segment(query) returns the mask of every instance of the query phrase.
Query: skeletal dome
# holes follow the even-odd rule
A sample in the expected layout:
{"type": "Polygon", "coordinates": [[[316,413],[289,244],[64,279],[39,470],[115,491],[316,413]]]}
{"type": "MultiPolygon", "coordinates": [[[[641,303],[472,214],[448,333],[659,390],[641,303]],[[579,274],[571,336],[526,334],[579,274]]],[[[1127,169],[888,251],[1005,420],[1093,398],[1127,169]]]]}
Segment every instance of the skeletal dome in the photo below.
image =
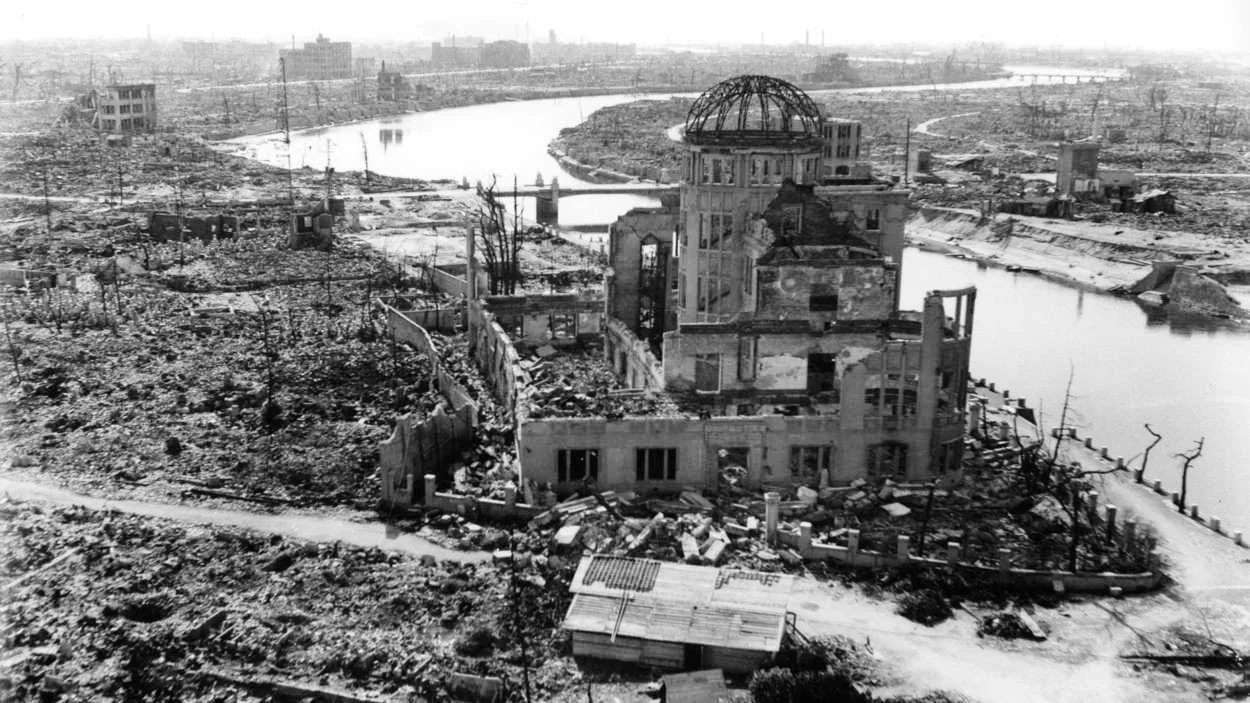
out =
{"type": "Polygon", "coordinates": [[[685,139],[693,144],[727,141],[785,141],[819,139],[824,119],[819,108],[808,95],[787,81],[763,75],[743,75],[720,82],[700,95],[688,112],[685,128],[685,139]]]}

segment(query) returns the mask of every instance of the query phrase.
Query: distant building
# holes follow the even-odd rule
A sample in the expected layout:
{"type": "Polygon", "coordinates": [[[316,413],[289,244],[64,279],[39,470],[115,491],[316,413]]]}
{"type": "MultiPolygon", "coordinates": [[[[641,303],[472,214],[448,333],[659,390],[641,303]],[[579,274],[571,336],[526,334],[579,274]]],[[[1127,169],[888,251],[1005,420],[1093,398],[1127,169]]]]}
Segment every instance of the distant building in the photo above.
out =
{"type": "Polygon", "coordinates": [[[484,40],[480,37],[470,36],[457,36],[453,35],[440,42],[434,42],[431,47],[431,63],[437,67],[448,68],[474,68],[480,65],[482,60],[484,40]]]}
{"type": "Polygon", "coordinates": [[[91,98],[95,106],[95,117],[93,126],[100,131],[115,134],[131,134],[151,131],[157,127],[156,85],[149,83],[108,86],[98,91],[94,91],[91,98]]]}
{"type": "Polygon", "coordinates": [[[388,71],[384,60],[377,76],[378,99],[386,101],[397,101],[406,99],[412,96],[413,92],[412,84],[398,71],[388,71]]]}
{"type": "Polygon", "coordinates": [[[531,53],[528,45],[519,42],[511,41],[497,41],[483,45],[481,53],[480,66],[490,68],[511,68],[529,66],[531,53]]]}
{"type": "Polygon", "coordinates": [[[1095,143],[1075,143],[1068,142],[1060,144],[1056,185],[1059,195],[1098,190],[1098,165],[1099,145],[1095,143]]]}
{"type": "Polygon", "coordinates": [[[281,49],[278,56],[285,61],[286,78],[290,80],[326,80],[351,78],[353,74],[352,47],[351,42],[334,42],[319,34],[315,42],[305,43],[303,49],[281,49]]]}
{"type": "Polygon", "coordinates": [[[825,176],[850,176],[856,163],[860,160],[860,150],[862,127],[860,121],[833,118],[826,121],[823,126],[825,172],[825,176]]]}

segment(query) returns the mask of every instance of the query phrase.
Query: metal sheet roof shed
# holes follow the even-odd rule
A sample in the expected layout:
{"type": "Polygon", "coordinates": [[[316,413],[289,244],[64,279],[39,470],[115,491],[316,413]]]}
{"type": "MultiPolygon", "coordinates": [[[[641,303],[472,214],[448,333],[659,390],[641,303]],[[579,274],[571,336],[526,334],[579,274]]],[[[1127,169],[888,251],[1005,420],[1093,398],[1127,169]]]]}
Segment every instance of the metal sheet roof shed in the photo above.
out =
{"type": "Polygon", "coordinates": [[[723,672],[718,669],[668,675],[661,678],[662,703],[727,703],[732,700],[724,679],[723,672]]]}
{"type": "Polygon", "coordinates": [[[582,560],[570,589],[575,595],[562,626],[573,634],[573,655],[617,660],[670,669],[720,668],[732,673],[749,673],[769,663],[778,652],[786,635],[786,608],[794,578],[779,574],[701,567],[622,557],[591,556],[582,560]]]}

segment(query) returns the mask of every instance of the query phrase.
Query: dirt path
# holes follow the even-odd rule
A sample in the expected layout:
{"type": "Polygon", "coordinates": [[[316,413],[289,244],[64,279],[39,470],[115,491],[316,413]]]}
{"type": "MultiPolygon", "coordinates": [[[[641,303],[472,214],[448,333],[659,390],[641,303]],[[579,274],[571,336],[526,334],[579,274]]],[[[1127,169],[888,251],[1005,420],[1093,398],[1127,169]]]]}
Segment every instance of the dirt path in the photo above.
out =
{"type": "Polygon", "coordinates": [[[912,129],[913,133],[922,134],[940,138],[948,135],[941,134],[930,131],[933,125],[943,120],[976,115],[981,113],[978,111],[969,112],[943,116],[924,121],[912,129]]]}
{"type": "Polygon", "coordinates": [[[380,522],[365,522],[315,514],[285,513],[270,514],[188,505],[98,498],[0,475],[0,492],[15,499],[63,505],[80,505],[97,510],[111,510],[190,523],[237,527],[315,542],[342,542],[362,547],[370,547],[417,556],[430,555],[442,561],[481,562],[491,558],[487,552],[450,550],[415,535],[401,533],[393,527],[380,522]]]}

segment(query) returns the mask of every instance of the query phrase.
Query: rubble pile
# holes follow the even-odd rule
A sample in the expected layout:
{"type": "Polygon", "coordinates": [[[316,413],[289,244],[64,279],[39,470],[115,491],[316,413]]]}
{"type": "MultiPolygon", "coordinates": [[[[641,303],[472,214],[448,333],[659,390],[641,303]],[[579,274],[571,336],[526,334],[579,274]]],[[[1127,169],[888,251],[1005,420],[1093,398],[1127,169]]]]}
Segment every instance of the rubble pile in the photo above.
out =
{"type": "Polygon", "coordinates": [[[378,442],[389,434],[398,415],[437,404],[425,358],[401,345],[392,345],[368,293],[383,281],[399,285],[365,252],[345,247],[330,253],[281,251],[280,236],[213,245],[115,244],[113,256],[64,255],[80,274],[75,284],[14,295],[7,302],[20,377],[14,388],[12,423],[7,428],[18,467],[51,472],[72,482],[110,490],[151,488],[173,492],[214,490],[224,494],[282,502],[370,504],[379,491],[373,476],[378,442]],[[338,281],[322,278],[328,266],[338,281]]]}
{"type": "Polygon", "coordinates": [[[549,346],[540,347],[520,364],[531,376],[531,388],[527,401],[529,419],[599,416],[615,419],[627,416],[671,416],[681,414],[677,405],[668,394],[625,388],[604,361],[600,349],[558,351],[549,346]]]}
{"type": "Polygon", "coordinates": [[[6,698],[17,700],[221,700],[223,690],[239,690],[278,676],[305,695],[320,686],[363,697],[377,691],[397,700],[441,699],[454,671],[499,677],[514,684],[520,681],[520,641],[539,665],[530,673],[535,692],[551,696],[577,677],[562,657],[563,641],[555,631],[567,605],[568,563],[522,551],[491,563],[455,565],[335,544],[310,544],[230,528],[186,527],[158,520],[77,508],[42,509],[27,503],[0,502],[0,534],[7,548],[0,575],[6,584],[5,660],[0,685],[6,698]],[[462,647],[471,637],[490,646],[462,647]]]}
{"type": "Polygon", "coordinates": [[[1012,612],[998,612],[982,618],[978,625],[977,632],[978,636],[993,636],[1006,639],[1035,639],[1033,631],[1021,616],[1012,612]]]}

